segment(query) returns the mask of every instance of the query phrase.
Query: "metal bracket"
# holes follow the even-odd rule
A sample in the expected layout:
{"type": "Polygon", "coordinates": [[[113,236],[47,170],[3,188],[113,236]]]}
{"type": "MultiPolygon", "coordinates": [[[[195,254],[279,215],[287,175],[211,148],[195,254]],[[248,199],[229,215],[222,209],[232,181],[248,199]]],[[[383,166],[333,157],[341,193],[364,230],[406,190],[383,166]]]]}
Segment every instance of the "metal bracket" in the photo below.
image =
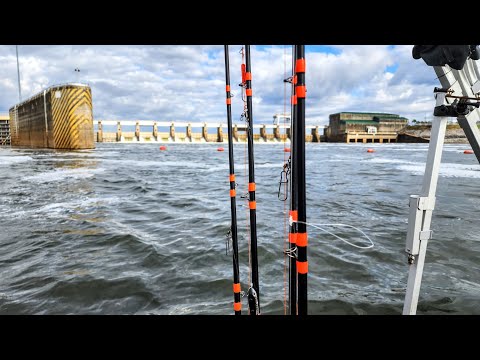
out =
{"type": "Polygon", "coordinates": [[[409,255],[418,255],[420,247],[420,242],[431,239],[433,232],[430,230],[422,230],[424,214],[425,211],[433,211],[435,206],[436,198],[434,197],[422,197],[418,195],[410,195],[410,211],[408,223],[409,223],[409,227],[407,233],[406,245],[405,250],[409,255]]]}
{"type": "Polygon", "coordinates": [[[433,211],[435,206],[436,200],[436,198],[434,197],[418,197],[417,200],[417,209],[420,210],[426,211],[428,210],[433,211]]]}
{"type": "Polygon", "coordinates": [[[419,236],[419,240],[424,241],[424,240],[428,240],[432,239],[433,235],[433,231],[431,230],[427,230],[425,231],[420,231],[419,236]]]}

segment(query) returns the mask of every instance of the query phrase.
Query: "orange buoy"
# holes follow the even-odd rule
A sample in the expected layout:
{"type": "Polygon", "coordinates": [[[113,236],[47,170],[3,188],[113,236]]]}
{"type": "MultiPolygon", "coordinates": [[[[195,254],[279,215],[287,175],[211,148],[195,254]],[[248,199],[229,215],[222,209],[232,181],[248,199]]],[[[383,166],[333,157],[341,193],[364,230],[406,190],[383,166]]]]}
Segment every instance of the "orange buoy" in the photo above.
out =
{"type": "Polygon", "coordinates": [[[163,146],[161,146],[158,148],[162,151],[167,150],[167,147],[162,145],[163,146]]]}
{"type": "Polygon", "coordinates": [[[224,151],[224,148],[223,147],[219,147],[218,149],[217,147],[217,151],[222,152],[224,151]]]}
{"type": "Polygon", "coordinates": [[[291,152],[291,149],[289,148],[284,148],[284,152],[291,152]]]}
{"type": "Polygon", "coordinates": [[[368,153],[372,153],[376,151],[375,150],[370,148],[368,149],[367,150],[368,153]]]}
{"type": "Polygon", "coordinates": [[[474,153],[473,150],[466,150],[465,149],[464,154],[473,154],[474,153]]]}

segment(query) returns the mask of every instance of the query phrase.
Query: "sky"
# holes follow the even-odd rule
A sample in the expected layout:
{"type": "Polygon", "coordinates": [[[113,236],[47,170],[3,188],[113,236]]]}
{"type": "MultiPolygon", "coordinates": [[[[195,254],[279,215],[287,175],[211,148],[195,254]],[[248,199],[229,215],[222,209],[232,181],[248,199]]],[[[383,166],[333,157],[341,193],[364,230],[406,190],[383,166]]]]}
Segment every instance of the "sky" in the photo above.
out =
{"type": "MultiPolygon", "coordinates": [[[[225,87],[225,70],[223,45],[159,45],[155,46],[103,45],[18,45],[22,96],[23,100],[52,85],[73,82],[88,83],[92,90],[94,120],[139,120],[213,122],[226,122],[225,87]]],[[[430,120],[434,105],[433,88],[439,84],[433,69],[420,60],[414,60],[411,55],[412,45],[311,45],[306,47],[306,123],[314,125],[327,125],[329,114],[345,111],[359,111],[395,113],[413,120],[430,120]]],[[[290,88],[282,81],[291,75],[291,45],[251,46],[251,52],[254,124],[272,124],[274,114],[289,111],[290,88]]],[[[8,113],[8,109],[19,102],[15,45],[0,45],[0,113],[8,113]]],[[[233,122],[239,122],[243,106],[239,84],[241,80],[240,66],[242,59],[240,52],[242,45],[230,45],[230,60],[233,122]]]]}

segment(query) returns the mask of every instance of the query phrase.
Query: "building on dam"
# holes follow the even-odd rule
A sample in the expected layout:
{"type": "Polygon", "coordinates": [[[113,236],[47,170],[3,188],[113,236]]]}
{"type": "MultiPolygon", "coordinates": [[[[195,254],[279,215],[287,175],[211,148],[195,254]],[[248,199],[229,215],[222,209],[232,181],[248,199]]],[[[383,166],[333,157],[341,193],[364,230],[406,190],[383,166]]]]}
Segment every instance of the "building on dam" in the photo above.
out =
{"type": "Polygon", "coordinates": [[[10,145],[10,135],[9,120],[9,116],[7,115],[0,115],[0,146],[5,145],[10,145]]]}
{"type": "Polygon", "coordinates": [[[398,133],[406,127],[408,123],[407,119],[396,114],[380,113],[344,112],[329,115],[329,126],[324,130],[325,136],[328,142],[345,142],[349,143],[354,142],[372,143],[397,142],[398,138],[398,133]]]}
{"type": "Polygon", "coordinates": [[[70,84],[52,86],[9,109],[11,145],[38,148],[67,149],[95,149],[91,90],[89,86],[84,84],[70,84]]]}

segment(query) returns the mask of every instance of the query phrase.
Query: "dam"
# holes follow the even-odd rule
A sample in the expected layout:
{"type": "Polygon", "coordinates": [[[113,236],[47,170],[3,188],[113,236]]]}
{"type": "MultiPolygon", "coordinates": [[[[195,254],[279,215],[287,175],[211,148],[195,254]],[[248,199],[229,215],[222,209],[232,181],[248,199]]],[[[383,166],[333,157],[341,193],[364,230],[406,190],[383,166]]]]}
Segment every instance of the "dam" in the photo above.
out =
{"type": "Polygon", "coordinates": [[[11,146],[18,146],[36,148],[67,149],[71,150],[80,149],[95,149],[93,125],[92,102],[91,88],[87,85],[74,83],[60,85],[55,85],[50,87],[9,109],[11,146]]]}
{"type": "MultiPolygon", "coordinates": [[[[227,136],[227,126],[225,123],[213,122],[209,123],[205,122],[164,121],[148,120],[98,120],[95,131],[95,138],[98,143],[106,142],[129,143],[169,142],[190,143],[223,143],[228,141],[227,136]],[[131,128],[135,131],[125,131],[126,126],[131,128]],[[210,133],[210,129],[215,130],[215,133],[210,133]],[[161,131],[162,128],[169,131],[161,131]]],[[[289,124],[255,124],[253,127],[253,140],[257,143],[268,143],[289,142],[291,133],[289,124]]],[[[326,127],[322,125],[306,125],[307,132],[305,137],[307,142],[324,142],[326,137],[319,132],[326,127]]],[[[246,128],[244,124],[233,124],[232,132],[233,134],[233,141],[243,143],[247,141],[246,134],[246,128]]]]}

